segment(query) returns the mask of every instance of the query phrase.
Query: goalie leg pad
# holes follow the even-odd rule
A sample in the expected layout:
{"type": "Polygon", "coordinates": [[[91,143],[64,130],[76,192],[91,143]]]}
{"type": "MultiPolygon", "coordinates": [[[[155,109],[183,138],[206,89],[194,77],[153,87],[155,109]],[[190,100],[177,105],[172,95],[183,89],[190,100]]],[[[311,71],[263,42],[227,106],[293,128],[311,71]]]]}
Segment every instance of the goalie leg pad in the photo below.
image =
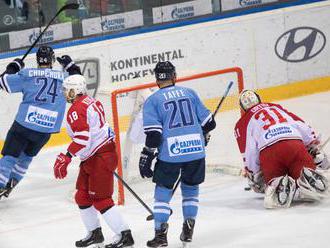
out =
{"type": "Polygon", "coordinates": [[[304,167],[301,174],[300,178],[296,181],[299,187],[299,199],[302,200],[319,200],[321,199],[328,194],[328,180],[320,173],[312,169],[304,167]]]}
{"type": "Polygon", "coordinates": [[[296,185],[295,180],[291,177],[287,175],[279,177],[277,177],[272,179],[267,187],[265,191],[264,206],[264,207],[268,209],[279,208],[286,208],[290,207],[294,194],[296,190],[296,185]]]}

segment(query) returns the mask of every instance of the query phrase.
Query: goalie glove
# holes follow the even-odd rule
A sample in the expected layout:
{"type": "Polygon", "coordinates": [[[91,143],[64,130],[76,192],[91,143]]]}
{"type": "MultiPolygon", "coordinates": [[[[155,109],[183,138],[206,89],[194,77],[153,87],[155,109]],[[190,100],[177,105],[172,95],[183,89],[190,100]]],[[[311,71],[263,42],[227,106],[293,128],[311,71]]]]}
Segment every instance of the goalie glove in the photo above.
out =
{"type": "Polygon", "coordinates": [[[264,193],[265,191],[266,186],[264,181],[263,174],[261,170],[256,173],[254,173],[246,167],[245,168],[245,176],[246,176],[248,181],[248,185],[257,193],[264,193]]]}
{"type": "Polygon", "coordinates": [[[139,168],[140,174],[142,178],[146,177],[149,178],[153,176],[153,171],[151,168],[152,163],[153,159],[157,156],[156,149],[148,148],[149,147],[144,147],[141,153],[139,163],[139,168]]]}

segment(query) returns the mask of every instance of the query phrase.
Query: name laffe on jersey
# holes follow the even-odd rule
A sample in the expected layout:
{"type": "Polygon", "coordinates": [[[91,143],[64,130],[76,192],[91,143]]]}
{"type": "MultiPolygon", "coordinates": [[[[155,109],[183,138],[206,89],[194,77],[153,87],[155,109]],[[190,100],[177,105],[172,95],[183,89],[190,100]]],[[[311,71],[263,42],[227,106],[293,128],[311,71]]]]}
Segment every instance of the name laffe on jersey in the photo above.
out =
{"type": "Polygon", "coordinates": [[[185,92],[182,90],[169,90],[171,91],[164,92],[163,95],[167,101],[168,100],[171,99],[185,96],[185,92]]]}
{"type": "Polygon", "coordinates": [[[185,155],[202,152],[204,150],[200,134],[191,134],[187,135],[173,137],[170,137],[167,139],[168,143],[168,149],[170,157],[177,156],[185,155]]]}
{"type": "Polygon", "coordinates": [[[288,134],[293,132],[290,127],[286,126],[281,126],[283,127],[270,128],[265,134],[265,139],[268,139],[266,140],[273,138],[277,136],[288,134]]]}
{"type": "Polygon", "coordinates": [[[31,77],[44,77],[56,79],[64,80],[64,73],[59,71],[47,70],[29,70],[28,72],[28,76],[31,77]]]}

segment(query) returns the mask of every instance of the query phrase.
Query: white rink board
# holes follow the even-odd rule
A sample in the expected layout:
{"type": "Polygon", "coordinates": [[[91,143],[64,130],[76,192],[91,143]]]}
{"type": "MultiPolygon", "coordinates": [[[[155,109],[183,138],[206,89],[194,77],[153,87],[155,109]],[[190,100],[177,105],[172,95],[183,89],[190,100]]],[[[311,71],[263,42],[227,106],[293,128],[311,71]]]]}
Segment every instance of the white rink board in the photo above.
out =
{"type": "MultiPolygon", "coordinates": [[[[215,70],[221,68],[239,67],[243,69],[245,86],[249,88],[263,88],[326,76],[330,74],[330,20],[329,16],[330,10],[330,1],[317,3],[236,17],[137,35],[108,40],[55,50],[57,55],[70,54],[76,61],[88,59],[96,59],[99,63],[99,81],[98,92],[109,92],[115,88],[153,81],[152,70],[159,57],[172,60],[177,68],[178,77],[215,70]],[[315,42],[308,45],[314,54],[322,42],[321,37],[325,37],[327,42],[321,51],[314,57],[297,63],[287,62],[276,55],[275,48],[277,40],[281,37],[285,45],[288,38],[282,35],[289,31],[293,34],[292,30],[299,29],[294,38],[293,46],[297,45],[297,49],[292,52],[291,57],[296,58],[304,57],[305,51],[305,46],[298,46],[300,41],[305,41],[311,33],[301,27],[311,27],[324,35],[319,35],[315,42]],[[122,79],[123,83],[111,83],[112,79],[122,79]],[[140,78],[132,79],[136,73],[140,78]]],[[[9,106],[5,113],[0,115],[0,119],[12,118],[17,109],[17,102],[19,98],[6,96],[0,92],[0,104],[9,106]]],[[[35,54],[31,54],[26,61],[27,67],[35,66],[35,54]]],[[[1,123],[0,138],[4,139],[5,131],[10,127],[5,123],[1,123]]],[[[0,61],[1,72],[12,58],[0,61]]],[[[106,108],[110,109],[109,99],[103,97],[106,108]]],[[[285,49],[279,45],[279,50],[285,49]]]]}

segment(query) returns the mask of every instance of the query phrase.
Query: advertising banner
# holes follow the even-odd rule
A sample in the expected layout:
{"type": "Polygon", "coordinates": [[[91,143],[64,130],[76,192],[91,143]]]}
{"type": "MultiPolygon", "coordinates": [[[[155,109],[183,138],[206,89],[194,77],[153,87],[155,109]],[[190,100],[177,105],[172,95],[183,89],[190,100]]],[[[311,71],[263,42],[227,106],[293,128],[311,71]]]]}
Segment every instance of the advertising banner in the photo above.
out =
{"type": "Polygon", "coordinates": [[[206,15],[212,13],[212,0],[195,0],[197,1],[193,1],[175,4],[163,6],[161,7],[153,8],[153,23],[160,23],[174,21],[182,19],[185,19],[193,17],[202,15],[206,15]]]}
{"type": "MultiPolygon", "coordinates": [[[[32,43],[36,40],[40,33],[40,29],[39,28],[32,28],[34,29],[29,29],[25,30],[9,32],[9,36],[10,48],[12,49],[24,47],[32,45],[32,43]]],[[[39,42],[42,43],[49,43],[55,41],[69,39],[73,37],[72,30],[72,26],[70,22],[67,23],[51,25],[41,38],[39,42]]],[[[45,28],[43,27],[41,29],[42,30],[45,28]]]]}
{"type": "Polygon", "coordinates": [[[221,0],[221,9],[222,11],[226,11],[236,9],[251,7],[269,3],[278,2],[278,0],[221,0]]]}
{"type": "Polygon", "coordinates": [[[126,12],[118,14],[111,15],[93,18],[82,20],[83,34],[84,36],[96,34],[104,32],[113,32],[122,30],[135,27],[143,26],[143,10],[135,10],[137,11],[126,12]]]}

